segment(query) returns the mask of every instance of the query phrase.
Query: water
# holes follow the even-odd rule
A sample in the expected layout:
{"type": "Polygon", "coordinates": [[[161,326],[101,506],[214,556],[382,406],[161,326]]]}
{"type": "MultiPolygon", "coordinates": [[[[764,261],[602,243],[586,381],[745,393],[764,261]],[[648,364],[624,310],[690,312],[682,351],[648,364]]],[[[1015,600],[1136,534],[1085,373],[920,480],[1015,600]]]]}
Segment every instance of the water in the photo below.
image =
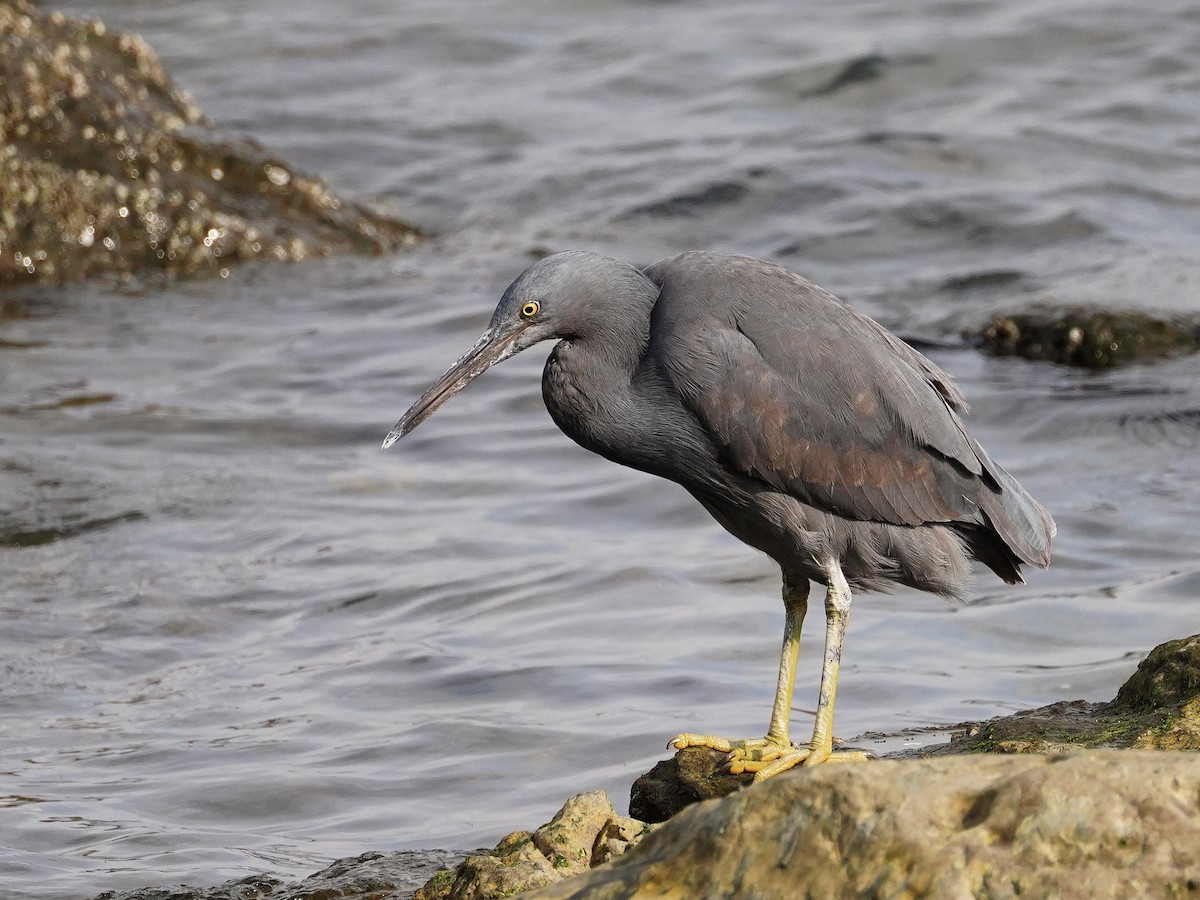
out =
{"type": "MultiPolygon", "coordinates": [[[[479,333],[501,289],[539,251],[585,246],[644,264],[694,246],[770,255],[817,280],[907,336],[939,341],[934,358],[957,375],[973,404],[971,430],[1058,518],[1055,566],[1018,590],[983,575],[962,606],[907,591],[856,599],[838,708],[839,735],[888,734],[898,746],[929,730],[1065,698],[1108,699],[1153,644],[1197,631],[1200,357],[1098,374],[983,356],[955,345],[958,333],[998,311],[1080,302],[1164,312],[1195,307],[1200,210],[1200,15],[1191,3],[1032,2],[787,4],[258,2],[127,3],[58,5],[143,34],[214,121],[250,134],[347,193],[388,205],[435,235],[398,257],[241,268],[225,279],[144,292],[88,284],[9,295],[0,333],[0,517],[23,545],[0,547],[0,884],[6,897],[75,898],[147,884],[209,884],[257,870],[298,877],[337,857],[374,849],[475,847],[547,819],[567,795],[600,786],[619,802],[678,730],[760,735],[769,710],[782,614],[774,565],[727,537],[682,490],[589,456],[558,433],[539,402],[539,351],[500,366],[387,455],[377,445],[399,414],[479,333]]],[[[819,627],[808,629],[798,678],[796,729],[802,735],[815,704],[819,627]]]]}

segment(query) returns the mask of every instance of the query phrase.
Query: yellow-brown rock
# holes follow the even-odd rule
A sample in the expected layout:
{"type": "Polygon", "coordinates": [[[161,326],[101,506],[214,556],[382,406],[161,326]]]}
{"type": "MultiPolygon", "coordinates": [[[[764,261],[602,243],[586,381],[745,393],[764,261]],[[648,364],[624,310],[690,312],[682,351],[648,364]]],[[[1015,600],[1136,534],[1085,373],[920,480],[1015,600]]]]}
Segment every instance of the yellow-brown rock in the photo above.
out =
{"type": "Polygon", "coordinates": [[[697,804],[680,813],[630,853],[611,864],[530,894],[530,898],[595,900],[619,898],[840,897],[917,898],[1107,898],[1196,896],[1200,888],[1200,762],[1194,754],[1145,751],[1081,751],[1063,756],[989,755],[878,762],[789,773],[722,799],[697,804]]]}

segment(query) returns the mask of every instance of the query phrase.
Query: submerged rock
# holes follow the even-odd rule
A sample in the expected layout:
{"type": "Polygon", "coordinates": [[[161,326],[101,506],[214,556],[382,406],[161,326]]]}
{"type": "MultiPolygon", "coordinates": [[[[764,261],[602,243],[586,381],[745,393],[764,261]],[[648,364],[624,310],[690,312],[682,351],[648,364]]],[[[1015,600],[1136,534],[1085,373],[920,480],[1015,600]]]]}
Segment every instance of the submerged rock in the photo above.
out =
{"type": "Polygon", "coordinates": [[[992,355],[1007,356],[1011,355],[1087,368],[1106,368],[1145,360],[1165,358],[1191,353],[1200,349],[1200,320],[1162,319],[1137,311],[1119,312],[1082,309],[1072,309],[1067,311],[1035,310],[993,318],[977,335],[967,335],[992,355]]]}
{"type": "Polygon", "coordinates": [[[630,802],[630,815],[644,821],[655,823],[663,822],[685,807],[699,801],[725,796],[752,783],[753,773],[730,774],[721,770],[725,755],[703,747],[690,747],[678,751],[671,759],[661,761],[635,781],[631,789],[630,802]]]}
{"type": "Polygon", "coordinates": [[[43,281],[61,282],[103,273],[160,272],[178,276],[218,273],[232,262],[259,258],[293,260],[340,251],[383,252],[416,240],[416,229],[358,205],[340,200],[317,178],[301,174],[261,146],[220,132],[208,123],[195,103],[175,86],[150,47],[139,37],[112,31],[101,22],[71,19],[58,12],[43,13],[26,0],[0,0],[0,286],[43,281]]]}
{"type": "Polygon", "coordinates": [[[691,806],[649,837],[634,851],[613,863],[529,895],[540,900],[559,898],[895,897],[1016,897],[1103,898],[1195,896],[1200,887],[1200,766],[1190,753],[1082,751],[1072,755],[964,756],[825,767],[788,773],[725,798],[691,806]]]}
{"type": "Polygon", "coordinates": [[[436,869],[459,855],[435,850],[385,853],[373,852],[336,861],[321,871],[299,882],[288,883],[265,875],[254,875],[209,888],[195,888],[183,885],[161,888],[144,888],[122,893],[106,892],[99,895],[94,900],[335,900],[398,900],[412,896],[412,892],[436,869]]]}

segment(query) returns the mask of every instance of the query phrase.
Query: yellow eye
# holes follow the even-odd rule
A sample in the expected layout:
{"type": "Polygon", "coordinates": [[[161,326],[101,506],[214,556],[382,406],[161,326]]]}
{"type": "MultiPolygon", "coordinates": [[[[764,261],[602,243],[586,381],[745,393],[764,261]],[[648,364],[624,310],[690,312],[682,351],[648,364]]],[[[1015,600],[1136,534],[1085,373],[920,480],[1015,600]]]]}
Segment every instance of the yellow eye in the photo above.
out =
{"type": "Polygon", "coordinates": [[[534,317],[538,312],[541,306],[535,301],[527,301],[521,308],[520,313],[522,317],[528,319],[534,317]]]}

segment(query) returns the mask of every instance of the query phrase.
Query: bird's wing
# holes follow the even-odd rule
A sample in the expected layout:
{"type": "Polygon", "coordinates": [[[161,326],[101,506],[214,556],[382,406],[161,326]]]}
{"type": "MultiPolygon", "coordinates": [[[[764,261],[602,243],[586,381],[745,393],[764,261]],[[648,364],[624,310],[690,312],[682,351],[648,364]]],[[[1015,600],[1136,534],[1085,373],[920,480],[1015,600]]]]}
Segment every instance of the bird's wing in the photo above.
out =
{"type": "Polygon", "coordinates": [[[811,505],[851,519],[908,525],[981,520],[976,497],[985,482],[992,482],[990,461],[967,436],[953,408],[963,406],[962,396],[946,373],[864,315],[797,276],[772,266],[769,281],[757,276],[724,278],[706,272],[705,291],[724,291],[722,301],[697,314],[695,301],[684,300],[699,284],[667,277],[655,316],[661,320],[658,359],[677,392],[733,470],[761,479],[811,505]]]}

